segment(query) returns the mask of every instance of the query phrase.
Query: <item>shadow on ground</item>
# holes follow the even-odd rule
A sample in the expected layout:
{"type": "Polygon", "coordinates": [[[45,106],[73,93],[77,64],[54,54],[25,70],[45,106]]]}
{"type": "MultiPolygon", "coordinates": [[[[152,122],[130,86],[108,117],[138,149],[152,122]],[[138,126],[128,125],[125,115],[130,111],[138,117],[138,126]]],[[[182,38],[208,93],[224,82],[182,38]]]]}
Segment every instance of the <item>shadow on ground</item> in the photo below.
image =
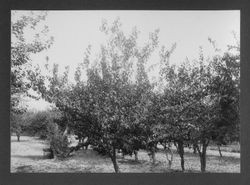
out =
{"type": "Polygon", "coordinates": [[[11,157],[21,158],[25,159],[38,160],[45,159],[47,158],[43,156],[33,155],[24,155],[26,156],[20,155],[14,155],[11,157]]]}
{"type": "Polygon", "coordinates": [[[30,165],[23,165],[25,166],[20,166],[16,168],[16,172],[18,173],[22,173],[33,172],[32,166],[30,165]]]}
{"type": "Polygon", "coordinates": [[[117,161],[122,164],[135,165],[141,164],[145,162],[146,161],[140,160],[141,161],[136,161],[133,159],[121,159],[117,161]]]}

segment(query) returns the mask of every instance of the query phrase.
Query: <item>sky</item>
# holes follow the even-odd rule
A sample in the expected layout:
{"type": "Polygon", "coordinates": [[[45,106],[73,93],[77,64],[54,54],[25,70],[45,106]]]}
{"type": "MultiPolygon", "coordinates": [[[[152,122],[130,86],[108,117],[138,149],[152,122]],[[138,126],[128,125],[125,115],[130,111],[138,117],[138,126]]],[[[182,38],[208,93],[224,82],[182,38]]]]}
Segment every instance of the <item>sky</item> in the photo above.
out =
{"type": "MultiPolygon", "coordinates": [[[[51,48],[48,50],[32,56],[32,62],[44,65],[46,61],[46,56],[49,56],[49,63],[58,63],[61,73],[65,66],[69,65],[71,69],[70,77],[73,81],[73,72],[78,63],[82,62],[85,50],[90,43],[93,55],[97,54],[100,49],[100,44],[104,42],[106,37],[99,29],[104,18],[110,24],[119,17],[122,24],[122,29],[125,33],[129,34],[134,26],[140,31],[138,43],[142,46],[148,39],[148,35],[156,29],[160,29],[159,36],[159,46],[164,46],[171,49],[172,44],[176,43],[177,47],[171,57],[169,62],[178,64],[182,62],[187,58],[191,60],[198,58],[199,48],[202,45],[205,56],[211,56],[213,53],[212,45],[208,42],[208,36],[216,41],[217,47],[223,51],[227,50],[227,45],[235,43],[232,32],[236,33],[240,37],[240,11],[179,11],[95,11],[91,11],[49,11],[46,19],[43,23],[49,27],[49,35],[54,36],[54,42],[51,48]]],[[[159,54],[157,50],[148,63],[153,63],[159,54]]],[[[26,34],[28,38],[31,34],[27,29],[26,34]]],[[[157,69],[153,75],[157,77],[157,69]]]]}

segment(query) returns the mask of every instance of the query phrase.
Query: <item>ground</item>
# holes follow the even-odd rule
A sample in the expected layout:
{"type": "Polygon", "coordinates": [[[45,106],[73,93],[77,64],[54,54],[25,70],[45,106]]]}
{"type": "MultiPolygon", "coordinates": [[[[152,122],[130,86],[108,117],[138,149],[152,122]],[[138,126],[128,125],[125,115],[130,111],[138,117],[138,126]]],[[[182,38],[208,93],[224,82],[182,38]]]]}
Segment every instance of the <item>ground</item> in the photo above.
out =
{"type": "MultiPolygon", "coordinates": [[[[79,150],[66,160],[50,159],[45,159],[43,155],[43,148],[47,148],[46,142],[35,137],[22,136],[20,142],[16,142],[16,137],[12,136],[11,139],[11,172],[46,173],[63,173],[67,172],[76,173],[110,173],[115,172],[110,158],[101,156],[91,149],[87,150],[79,150]]],[[[180,165],[180,159],[174,150],[174,161],[170,170],[168,166],[165,154],[160,151],[156,154],[157,164],[152,166],[146,151],[139,151],[138,157],[140,162],[134,162],[134,156],[125,156],[124,160],[118,153],[118,162],[121,173],[143,173],[147,172],[151,173],[172,172],[178,172],[181,170],[180,165]]],[[[227,173],[240,173],[240,153],[234,152],[223,151],[223,157],[219,158],[219,153],[212,148],[208,150],[207,161],[207,172],[218,173],[224,172],[227,173]]],[[[193,154],[191,150],[185,148],[185,164],[186,172],[200,172],[200,163],[198,154],[193,154]]]]}

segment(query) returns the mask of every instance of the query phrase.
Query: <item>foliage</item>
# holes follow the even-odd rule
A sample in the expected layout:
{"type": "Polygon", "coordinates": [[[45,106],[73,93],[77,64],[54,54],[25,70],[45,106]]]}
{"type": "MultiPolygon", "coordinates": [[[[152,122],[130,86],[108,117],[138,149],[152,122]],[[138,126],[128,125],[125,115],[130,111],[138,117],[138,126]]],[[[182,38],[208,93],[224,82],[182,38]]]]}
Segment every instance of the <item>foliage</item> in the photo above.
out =
{"type": "Polygon", "coordinates": [[[110,27],[105,21],[101,26],[101,30],[107,37],[107,43],[101,46],[100,53],[94,61],[90,61],[91,47],[86,49],[84,60],[77,68],[75,74],[75,83],[69,83],[68,78],[69,68],[65,67],[65,72],[61,77],[58,73],[58,65],[54,64],[50,76],[35,76],[37,86],[44,99],[54,104],[62,116],[55,120],[59,128],[51,138],[51,145],[59,156],[67,156],[68,150],[65,134],[70,131],[77,135],[79,142],[91,144],[96,151],[111,158],[115,171],[119,173],[119,167],[116,160],[116,151],[122,151],[124,155],[136,154],[139,149],[147,150],[154,164],[158,143],[177,145],[177,151],[180,156],[182,169],[184,172],[184,147],[195,146],[199,153],[201,164],[201,170],[205,172],[206,164],[206,149],[211,141],[221,144],[231,142],[238,139],[239,130],[239,48],[237,53],[226,52],[222,57],[218,55],[211,59],[205,59],[201,48],[199,60],[193,61],[193,65],[188,61],[179,66],[171,65],[169,59],[176,46],[175,43],[169,51],[162,47],[160,54],[160,79],[156,84],[149,81],[146,67],[147,61],[158,46],[159,29],[150,34],[149,41],[141,48],[137,42],[138,32],[135,28],[128,36],[121,31],[121,24],[118,18],[110,27]],[[47,79],[48,84],[44,84],[47,79]]]}
{"type": "Polygon", "coordinates": [[[30,61],[31,54],[37,53],[49,48],[53,41],[53,37],[44,40],[48,31],[48,27],[44,25],[44,29],[39,33],[34,34],[34,37],[32,41],[27,41],[25,34],[27,29],[34,30],[38,27],[41,21],[45,20],[47,13],[36,14],[32,12],[29,14],[20,16],[17,12],[13,11],[12,13],[11,30],[11,88],[11,110],[16,112],[23,111],[18,109],[18,104],[20,100],[20,95],[24,94],[28,95],[28,90],[32,85],[32,81],[29,80],[29,74],[32,73],[30,61]]]}
{"type": "Polygon", "coordinates": [[[21,101],[23,96],[27,96],[32,97],[27,91],[32,87],[32,81],[29,77],[31,73],[33,73],[30,61],[31,54],[37,53],[49,48],[53,41],[52,37],[47,39],[45,38],[48,31],[48,27],[46,26],[40,32],[35,34],[32,41],[28,41],[25,34],[28,29],[35,31],[41,21],[42,22],[46,17],[46,13],[37,14],[33,12],[29,12],[29,14],[23,15],[19,15],[19,12],[13,10],[11,13],[12,18],[11,21],[11,57],[10,88],[11,97],[10,102],[10,108],[11,126],[11,130],[15,132],[18,136],[18,140],[24,128],[21,114],[23,114],[27,109],[21,105],[21,101]]]}
{"type": "Polygon", "coordinates": [[[50,148],[52,151],[53,152],[53,156],[58,158],[59,159],[63,159],[69,156],[70,152],[69,143],[67,136],[62,133],[58,128],[59,127],[53,126],[54,127],[50,126],[52,127],[50,131],[52,133],[50,134],[49,135],[49,142],[50,148]]]}

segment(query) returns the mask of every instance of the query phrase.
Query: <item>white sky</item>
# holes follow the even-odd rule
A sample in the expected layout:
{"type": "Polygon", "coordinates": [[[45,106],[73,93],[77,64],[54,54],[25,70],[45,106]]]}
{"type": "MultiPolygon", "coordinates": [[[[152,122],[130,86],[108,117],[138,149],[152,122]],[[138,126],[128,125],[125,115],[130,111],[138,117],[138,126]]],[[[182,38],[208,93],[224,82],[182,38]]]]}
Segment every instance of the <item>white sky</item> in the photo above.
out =
{"type": "MultiPolygon", "coordinates": [[[[49,35],[54,36],[54,43],[49,50],[33,56],[32,58],[34,63],[44,64],[46,55],[51,63],[59,63],[60,69],[64,69],[64,66],[69,65],[71,69],[71,73],[70,78],[73,79],[73,71],[77,64],[83,60],[84,52],[88,45],[92,45],[92,52],[96,53],[100,47],[100,43],[104,42],[105,38],[104,34],[99,29],[103,19],[106,19],[110,25],[118,16],[122,24],[122,28],[125,33],[130,33],[133,27],[137,27],[140,32],[139,37],[139,43],[145,43],[148,39],[148,34],[158,28],[160,29],[159,38],[159,46],[165,45],[169,49],[172,44],[176,42],[177,46],[170,60],[172,63],[179,63],[184,61],[187,56],[191,60],[197,58],[199,53],[199,46],[202,46],[204,53],[208,56],[212,54],[212,47],[208,40],[208,36],[217,42],[217,47],[223,50],[227,50],[227,44],[234,44],[233,30],[239,37],[240,31],[240,11],[48,11],[48,16],[43,23],[49,27],[49,35]]],[[[157,50],[155,55],[158,55],[157,50]]],[[[156,58],[151,58],[152,61],[156,58]]]]}

